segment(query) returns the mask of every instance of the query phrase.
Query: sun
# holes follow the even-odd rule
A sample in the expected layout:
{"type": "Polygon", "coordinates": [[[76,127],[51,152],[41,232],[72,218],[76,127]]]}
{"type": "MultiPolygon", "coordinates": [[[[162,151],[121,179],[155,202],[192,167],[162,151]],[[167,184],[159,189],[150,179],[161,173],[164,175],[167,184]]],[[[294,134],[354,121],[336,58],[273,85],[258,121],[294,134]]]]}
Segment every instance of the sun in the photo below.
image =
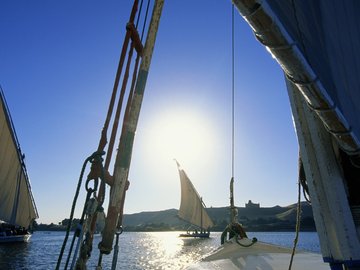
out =
{"type": "Polygon", "coordinates": [[[188,109],[181,111],[176,110],[167,112],[156,117],[153,121],[151,130],[147,130],[148,134],[147,144],[148,152],[152,153],[153,157],[155,155],[157,159],[173,160],[175,158],[180,161],[185,161],[189,163],[198,162],[202,159],[210,158],[214,153],[213,146],[216,139],[214,128],[209,120],[207,116],[195,110],[188,109]]]}

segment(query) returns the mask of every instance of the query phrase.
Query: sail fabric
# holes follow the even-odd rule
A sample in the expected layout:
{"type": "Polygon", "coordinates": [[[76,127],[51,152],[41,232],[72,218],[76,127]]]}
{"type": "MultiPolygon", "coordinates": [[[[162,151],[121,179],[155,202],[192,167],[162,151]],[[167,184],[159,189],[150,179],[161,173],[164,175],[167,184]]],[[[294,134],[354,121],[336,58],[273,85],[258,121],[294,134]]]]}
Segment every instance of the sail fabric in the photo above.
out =
{"type": "Polygon", "coordinates": [[[179,168],[179,172],[181,185],[181,202],[179,211],[178,216],[182,219],[200,228],[207,229],[213,226],[213,223],[211,219],[203,206],[202,200],[197,192],[195,188],[186,174],[185,171],[179,168]]]}
{"type": "MultiPolygon", "coordinates": [[[[317,89],[315,95],[323,95],[322,90],[330,99],[328,106],[337,114],[337,123],[331,123],[333,127],[344,125],[356,144],[348,148],[345,145],[344,150],[349,152],[358,151],[360,144],[360,75],[360,56],[358,52],[360,45],[360,26],[358,18],[360,11],[360,1],[354,0],[343,1],[333,0],[296,0],[292,1],[284,0],[272,0],[262,2],[271,8],[277,19],[279,28],[283,28],[292,39],[291,43],[297,47],[315,75],[315,80],[321,84],[322,89],[317,89]]],[[[347,138],[342,130],[332,130],[334,135],[346,145],[347,138]]],[[[284,71],[295,68],[290,62],[290,66],[282,65],[284,71]]],[[[319,114],[325,116],[332,112],[319,110],[319,114]]],[[[273,27],[268,25],[264,25],[263,32],[267,33],[267,27],[273,27]]],[[[237,2],[249,3],[249,1],[238,0],[237,2]]],[[[271,41],[268,49],[273,50],[271,41]]],[[[323,119],[326,126],[330,123],[323,119]]],[[[281,54],[281,48],[277,51],[281,54]]]]}
{"type": "Polygon", "coordinates": [[[324,86],[327,92],[336,105],[340,110],[350,125],[357,138],[360,138],[360,56],[359,52],[360,44],[360,26],[359,21],[360,5],[360,1],[356,0],[341,1],[335,0],[297,0],[293,1],[277,0],[267,1],[286,29],[295,40],[300,44],[300,48],[314,70],[317,76],[324,86]]]}
{"type": "Polygon", "coordinates": [[[4,221],[11,224],[28,228],[32,221],[38,217],[37,211],[35,206],[27,173],[11,121],[2,93],[0,92],[0,220],[4,221]]]}

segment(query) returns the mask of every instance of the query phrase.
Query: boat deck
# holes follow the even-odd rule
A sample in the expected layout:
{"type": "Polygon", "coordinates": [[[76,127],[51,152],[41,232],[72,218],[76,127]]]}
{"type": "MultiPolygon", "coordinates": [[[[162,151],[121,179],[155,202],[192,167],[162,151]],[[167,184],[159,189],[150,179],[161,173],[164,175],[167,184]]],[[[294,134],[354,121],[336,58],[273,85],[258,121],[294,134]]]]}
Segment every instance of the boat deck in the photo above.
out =
{"type": "MultiPolygon", "coordinates": [[[[233,270],[237,269],[246,270],[276,270],[289,269],[292,249],[278,246],[261,242],[257,242],[249,247],[242,247],[234,241],[228,241],[212,254],[195,264],[186,269],[191,270],[203,270],[220,269],[233,270]]],[[[330,268],[328,264],[323,262],[321,254],[313,253],[302,251],[296,251],[291,270],[315,269],[320,270],[329,270],[330,268]]],[[[252,244],[250,239],[240,239],[241,244],[246,245],[252,244]]]]}

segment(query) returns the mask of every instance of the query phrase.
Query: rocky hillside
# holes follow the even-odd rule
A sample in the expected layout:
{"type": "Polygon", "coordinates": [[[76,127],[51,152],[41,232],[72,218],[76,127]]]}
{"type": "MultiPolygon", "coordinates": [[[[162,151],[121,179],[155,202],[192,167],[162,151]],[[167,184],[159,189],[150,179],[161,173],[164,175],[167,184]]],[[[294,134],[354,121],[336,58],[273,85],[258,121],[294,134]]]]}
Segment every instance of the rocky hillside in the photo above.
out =
{"type": "MultiPolygon", "coordinates": [[[[296,223],[297,205],[293,204],[285,207],[276,206],[272,207],[237,207],[239,220],[243,225],[247,231],[293,231],[296,223]]],[[[185,230],[188,228],[188,224],[177,217],[178,210],[174,209],[167,209],[169,210],[136,213],[124,215],[124,229],[130,231],[151,231],[174,230],[185,230]]],[[[222,231],[229,222],[229,209],[226,207],[212,207],[207,209],[208,212],[215,224],[213,231],[222,231]]],[[[301,222],[301,229],[308,231],[315,231],[315,228],[311,206],[304,202],[302,203],[301,222]]]]}

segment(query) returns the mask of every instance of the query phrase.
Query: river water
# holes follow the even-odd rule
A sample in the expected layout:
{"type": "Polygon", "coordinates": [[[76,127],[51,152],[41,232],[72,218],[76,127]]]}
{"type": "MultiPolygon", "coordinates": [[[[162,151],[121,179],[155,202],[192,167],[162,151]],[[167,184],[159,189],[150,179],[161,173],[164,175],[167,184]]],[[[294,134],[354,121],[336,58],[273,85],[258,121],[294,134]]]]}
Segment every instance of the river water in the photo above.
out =
{"type": "MultiPolygon", "coordinates": [[[[149,269],[157,269],[161,270],[166,269],[184,269],[193,263],[199,260],[219,247],[220,243],[220,232],[214,232],[209,239],[188,239],[184,240],[178,237],[179,232],[124,232],[120,237],[120,248],[118,260],[117,269],[136,270],[149,269]]],[[[40,270],[55,269],[58,258],[65,234],[64,232],[35,232],[32,237],[29,243],[8,244],[0,245],[0,270],[8,270],[12,269],[16,270],[29,269],[40,270]]],[[[266,242],[288,247],[292,247],[295,234],[292,232],[248,232],[248,238],[256,237],[260,241],[266,242]]],[[[298,249],[320,253],[319,241],[317,234],[313,232],[301,232],[299,238],[298,249]]],[[[97,245],[101,238],[99,234],[94,240],[94,248],[88,264],[88,269],[95,269],[98,259],[99,251],[98,253],[97,245]]],[[[111,269],[112,254],[103,257],[103,269],[111,269]]]]}

